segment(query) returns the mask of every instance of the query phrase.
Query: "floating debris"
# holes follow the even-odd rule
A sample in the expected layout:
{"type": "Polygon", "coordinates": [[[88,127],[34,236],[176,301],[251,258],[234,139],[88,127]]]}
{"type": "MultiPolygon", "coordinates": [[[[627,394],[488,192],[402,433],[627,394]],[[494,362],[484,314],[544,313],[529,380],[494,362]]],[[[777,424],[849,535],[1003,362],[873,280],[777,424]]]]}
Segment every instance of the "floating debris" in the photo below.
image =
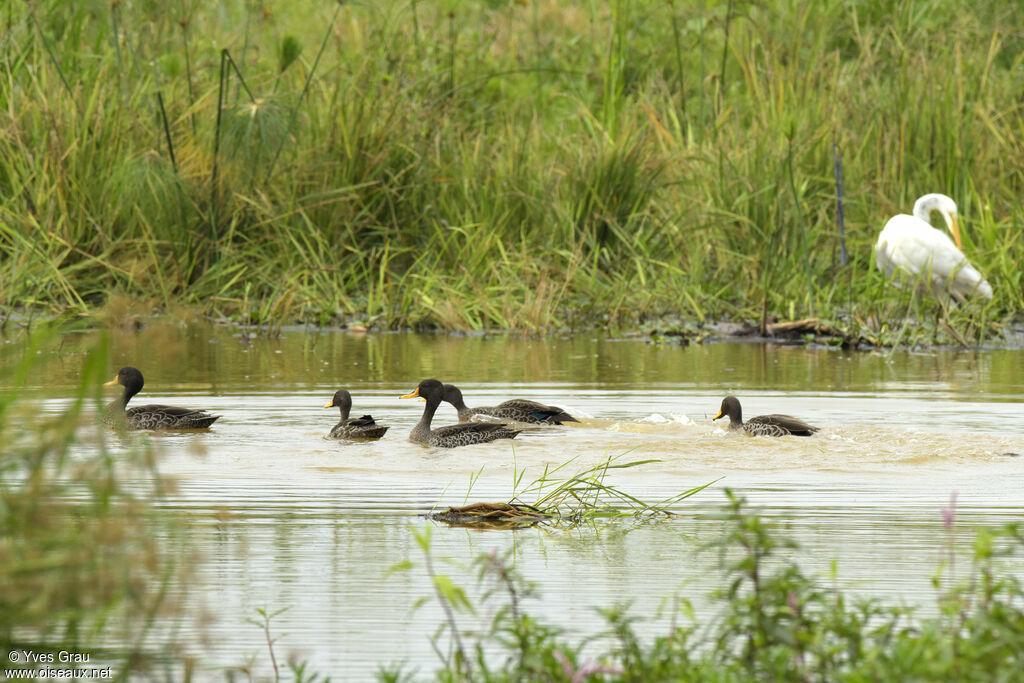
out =
{"type": "Polygon", "coordinates": [[[524,504],[500,502],[480,502],[458,507],[448,507],[445,511],[428,514],[428,518],[455,526],[495,529],[526,528],[551,519],[552,515],[546,514],[535,507],[524,504]]]}

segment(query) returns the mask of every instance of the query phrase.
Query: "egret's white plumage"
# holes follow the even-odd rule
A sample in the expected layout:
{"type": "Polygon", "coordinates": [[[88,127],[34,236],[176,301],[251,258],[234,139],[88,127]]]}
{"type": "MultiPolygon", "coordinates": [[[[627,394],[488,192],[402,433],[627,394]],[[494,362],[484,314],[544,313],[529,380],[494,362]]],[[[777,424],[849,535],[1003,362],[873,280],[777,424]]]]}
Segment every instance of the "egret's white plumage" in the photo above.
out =
{"type": "Polygon", "coordinates": [[[940,194],[926,194],[915,202],[913,215],[900,214],[891,218],[881,232],[875,246],[877,266],[889,277],[909,278],[930,287],[935,296],[940,298],[950,295],[962,302],[969,294],[992,298],[993,294],[991,286],[969,262],[958,247],[961,242],[958,228],[956,204],[950,197],[940,194]],[[930,225],[931,211],[939,211],[957,244],[946,234],[930,225]]]}

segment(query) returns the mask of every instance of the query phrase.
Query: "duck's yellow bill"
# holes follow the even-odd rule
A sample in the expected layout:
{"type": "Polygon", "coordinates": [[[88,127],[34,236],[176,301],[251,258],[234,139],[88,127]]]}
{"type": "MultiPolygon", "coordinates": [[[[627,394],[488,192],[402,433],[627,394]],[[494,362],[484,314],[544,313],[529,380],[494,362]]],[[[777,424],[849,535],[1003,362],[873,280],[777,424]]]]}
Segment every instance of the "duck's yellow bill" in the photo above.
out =
{"type": "Polygon", "coordinates": [[[724,415],[723,411],[720,410],[718,414],[713,418],[713,422],[714,421],[721,418],[724,415]]]}
{"type": "Polygon", "coordinates": [[[412,393],[405,395],[399,397],[403,399],[420,397],[419,396],[419,387],[417,387],[412,393]]]}
{"type": "Polygon", "coordinates": [[[118,378],[115,374],[115,378],[108,382],[104,383],[104,386],[109,386],[114,385],[118,383],[118,378]]]}
{"type": "Polygon", "coordinates": [[[327,408],[334,407],[334,405],[333,400],[327,404],[326,404],[322,407],[327,408]]]}

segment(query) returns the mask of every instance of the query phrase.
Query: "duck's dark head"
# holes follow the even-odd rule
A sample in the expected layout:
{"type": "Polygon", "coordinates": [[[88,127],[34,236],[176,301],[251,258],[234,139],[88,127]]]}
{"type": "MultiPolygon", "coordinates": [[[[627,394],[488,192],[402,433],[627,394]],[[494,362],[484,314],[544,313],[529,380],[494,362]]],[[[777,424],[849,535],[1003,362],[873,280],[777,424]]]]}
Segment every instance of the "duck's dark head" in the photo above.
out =
{"type": "Polygon", "coordinates": [[[139,392],[144,387],[144,381],[142,373],[136,368],[131,366],[126,366],[121,368],[113,379],[105,384],[105,386],[111,386],[117,384],[125,387],[125,391],[126,401],[139,392]]]}
{"type": "Polygon", "coordinates": [[[456,386],[452,384],[443,384],[443,400],[453,405],[457,409],[465,408],[463,396],[460,389],[456,386]]]}
{"type": "Polygon", "coordinates": [[[337,391],[330,402],[324,406],[325,408],[338,407],[343,419],[347,419],[352,405],[352,401],[350,393],[346,390],[342,389],[337,391]]]}
{"type": "Polygon", "coordinates": [[[352,402],[350,393],[346,390],[342,389],[337,391],[330,402],[324,406],[325,408],[338,407],[343,409],[347,408],[351,408],[352,402]]]}
{"type": "Polygon", "coordinates": [[[742,423],[742,414],[740,402],[733,396],[728,396],[723,399],[721,404],[719,413],[712,420],[717,420],[725,416],[729,416],[731,424],[742,423]]]}
{"type": "Polygon", "coordinates": [[[401,398],[414,398],[421,397],[430,402],[432,398],[436,397],[438,404],[444,395],[444,387],[440,381],[435,379],[425,379],[420,382],[415,390],[411,393],[400,397],[401,398]]]}

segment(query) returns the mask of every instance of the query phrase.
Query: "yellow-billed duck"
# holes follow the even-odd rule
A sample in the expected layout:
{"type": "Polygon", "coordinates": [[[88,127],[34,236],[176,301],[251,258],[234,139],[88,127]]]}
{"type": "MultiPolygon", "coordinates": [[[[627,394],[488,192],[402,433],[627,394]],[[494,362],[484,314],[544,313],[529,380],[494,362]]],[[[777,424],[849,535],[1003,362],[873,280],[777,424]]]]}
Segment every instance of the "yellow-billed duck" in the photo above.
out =
{"type": "Polygon", "coordinates": [[[351,394],[346,390],[342,389],[337,391],[330,402],[324,406],[325,408],[338,407],[340,411],[340,420],[329,432],[328,437],[340,439],[380,439],[390,427],[378,425],[372,416],[367,415],[357,418],[349,418],[352,405],[351,394]]]}
{"type": "Polygon", "coordinates": [[[752,436],[810,436],[820,429],[812,426],[797,418],[787,415],[775,414],[753,417],[746,422],[742,421],[742,410],[739,400],[732,396],[728,396],[723,399],[719,412],[712,420],[717,420],[724,416],[728,416],[730,420],[730,429],[743,431],[752,436]]]}
{"type": "Polygon", "coordinates": [[[471,408],[465,404],[461,390],[453,384],[445,384],[443,399],[455,407],[458,412],[458,416],[461,421],[469,421],[473,415],[484,415],[526,423],[560,425],[566,422],[578,422],[578,420],[567,413],[562,408],[542,404],[534,401],[523,399],[514,399],[503,402],[496,406],[471,408]]]}
{"type": "Polygon", "coordinates": [[[444,388],[441,382],[435,379],[422,380],[412,393],[400,397],[411,398],[422,397],[426,402],[422,417],[410,432],[409,441],[431,446],[448,448],[488,442],[503,438],[513,438],[521,431],[512,429],[505,424],[484,422],[463,422],[431,430],[431,421],[443,398],[444,388]]]}
{"type": "Polygon", "coordinates": [[[210,427],[220,416],[211,414],[205,411],[173,406],[153,404],[135,407],[126,410],[127,404],[131,398],[140,392],[144,385],[143,375],[136,367],[127,366],[120,369],[114,378],[104,386],[120,385],[124,387],[123,395],[109,404],[106,408],[103,420],[105,424],[137,430],[182,429],[202,429],[210,427]]]}

